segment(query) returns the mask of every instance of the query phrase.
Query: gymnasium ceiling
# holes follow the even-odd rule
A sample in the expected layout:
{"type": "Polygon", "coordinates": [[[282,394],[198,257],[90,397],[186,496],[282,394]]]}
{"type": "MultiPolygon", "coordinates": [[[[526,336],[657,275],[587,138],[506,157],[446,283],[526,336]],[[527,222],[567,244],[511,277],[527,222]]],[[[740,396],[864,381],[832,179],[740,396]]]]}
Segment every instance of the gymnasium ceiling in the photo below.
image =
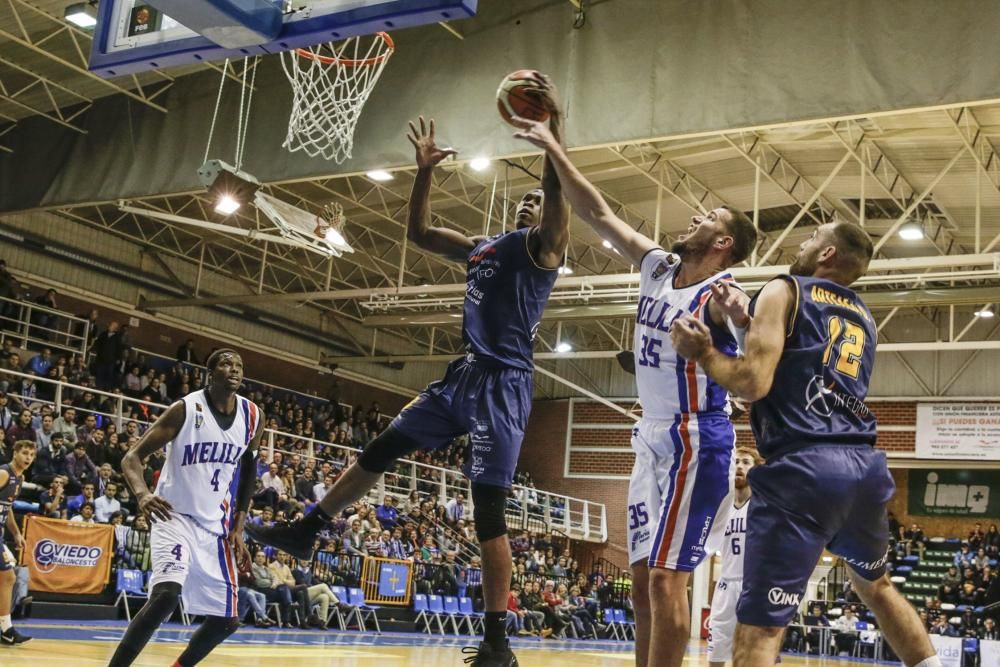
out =
{"type": "MultiPolygon", "coordinates": [[[[572,149],[572,158],[624,220],[665,244],[687,226],[689,216],[727,203],[756,216],[765,239],[743,272],[747,283],[757,284],[791,260],[798,245],[821,220],[841,219],[863,224],[877,242],[880,271],[864,289],[884,325],[882,342],[901,352],[996,347],[996,327],[974,313],[1000,300],[1000,164],[994,147],[1000,145],[1000,102],[672,138],[572,149]],[[922,241],[904,241],[895,233],[903,223],[918,223],[926,234],[922,241]],[[896,334],[890,320],[920,323],[896,334]]],[[[337,259],[220,234],[122,212],[113,201],[51,209],[54,213],[87,227],[103,229],[147,248],[243,281],[246,294],[202,295],[201,303],[246,303],[265,308],[269,300],[295,301],[338,317],[355,360],[452,354],[462,348],[458,326],[464,278],[463,268],[404,243],[406,201],[415,170],[396,169],[390,182],[377,182],[363,174],[270,183],[266,188],[276,196],[311,210],[331,201],[342,205],[347,216],[346,235],[357,252],[337,259]]],[[[157,98],[179,77],[211,65],[104,81],[86,72],[84,62],[90,47],[90,34],[62,22],[63,0],[0,1],[0,122],[0,151],[7,132],[16,132],[18,119],[42,114],[56,124],[73,126],[95,98],[123,93],[139,104],[157,108],[157,98]]],[[[574,219],[567,263],[574,273],[562,277],[539,337],[542,358],[552,358],[557,339],[572,342],[574,358],[608,358],[630,344],[628,304],[635,300],[630,267],[579,220],[574,219]]],[[[437,223],[472,234],[500,232],[520,194],[537,182],[542,159],[529,153],[493,161],[487,171],[475,172],[464,163],[449,164],[437,170],[431,203],[437,223]]],[[[267,222],[252,214],[218,217],[206,193],[153,193],[130,200],[132,205],[247,228],[258,228],[267,222]]],[[[161,309],[196,301],[152,294],[147,297],[161,309]]],[[[332,353],[338,363],[352,363],[342,350],[332,353]]]]}

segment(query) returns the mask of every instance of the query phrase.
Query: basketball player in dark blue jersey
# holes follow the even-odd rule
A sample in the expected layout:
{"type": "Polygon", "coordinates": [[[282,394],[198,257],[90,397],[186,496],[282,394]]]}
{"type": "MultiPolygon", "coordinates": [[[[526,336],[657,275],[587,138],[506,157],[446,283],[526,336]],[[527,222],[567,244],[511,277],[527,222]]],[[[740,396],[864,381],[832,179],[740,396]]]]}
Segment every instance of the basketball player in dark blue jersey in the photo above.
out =
{"type": "MultiPolygon", "coordinates": [[[[328,521],[372,488],[396,459],[419,449],[435,449],[466,433],[472,436],[465,471],[471,482],[476,530],[482,553],[486,635],[478,648],[467,648],[472,666],[510,667],[518,664],[506,640],[505,623],[512,562],[504,511],[531,405],[533,382],[532,342],[567,246],[569,217],[557,176],[546,158],[540,188],[523,196],[515,213],[516,229],[488,238],[432,226],[429,196],[433,168],[456,151],[435,145],[435,124],[420,118],[408,137],[416,152],[417,171],[409,203],[408,238],[424,249],[467,265],[467,290],[464,305],[463,336],[468,354],[452,362],[442,380],[432,383],[400,413],[383,433],[374,439],[305,519],[285,526],[247,528],[255,540],[278,547],[300,559],[311,559],[314,536],[328,521]]],[[[542,101],[550,111],[550,128],[559,137],[562,114],[549,78],[536,73],[542,101]]]]}
{"type": "Polygon", "coordinates": [[[36,443],[27,439],[14,442],[12,458],[9,464],[0,465],[0,645],[14,645],[24,643],[32,638],[18,632],[13,626],[11,620],[11,610],[12,594],[16,578],[14,569],[16,560],[3,541],[5,531],[13,537],[17,548],[23,550],[25,546],[25,541],[17,525],[12,507],[23,485],[25,471],[33,464],[36,454],[36,443]]]}
{"type": "Polygon", "coordinates": [[[940,662],[913,608],[890,583],[885,570],[888,536],[886,505],[895,490],[884,452],[874,448],[877,422],[865,403],[874,362],[877,330],[868,306],[848,287],[866,272],[874,247],[862,228],[845,222],[822,225],[803,243],[789,273],[769,281],[745,310],[736,303],[730,316],[748,326],[743,356],[729,358],[714,350],[707,327],[693,318],[683,318],[673,327],[672,338],[677,351],[700,364],[711,377],[736,395],[751,401],[751,425],[760,451],[768,462],[751,470],[748,478],[753,491],[748,514],[743,591],[738,604],[734,667],[770,667],[778,653],[784,629],[801,604],[808,580],[825,547],[845,559],[856,591],[876,615],[885,638],[908,667],[940,667],[940,662]]]}

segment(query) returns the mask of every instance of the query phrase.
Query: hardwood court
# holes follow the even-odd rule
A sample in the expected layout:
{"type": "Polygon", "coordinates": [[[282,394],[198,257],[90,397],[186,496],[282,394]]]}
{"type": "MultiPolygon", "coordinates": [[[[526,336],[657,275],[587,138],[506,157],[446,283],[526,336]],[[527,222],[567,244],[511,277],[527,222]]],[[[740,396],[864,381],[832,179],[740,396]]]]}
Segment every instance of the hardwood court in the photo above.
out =
{"type": "MultiPolygon", "coordinates": [[[[457,647],[433,645],[441,640],[403,636],[399,637],[383,636],[377,645],[330,644],[322,646],[299,644],[284,639],[282,644],[227,644],[220,647],[201,664],[210,667],[336,667],[377,665],[406,666],[464,667],[463,656],[457,647]]],[[[48,664],[70,665],[74,667],[104,667],[114,651],[115,641],[36,639],[18,648],[0,647],[0,663],[5,667],[43,667],[48,664]]],[[[517,651],[520,664],[525,667],[625,667],[634,663],[632,652],[626,649],[606,650],[605,645],[589,647],[583,642],[536,642],[537,647],[529,648],[518,644],[517,651]]],[[[150,644],[134,665],[138,667],[166,667],[184,650],[180,642],[150,644]]],[[[857,667],[865,663],[850,660],[783,655],[781,665],[788,667],[826,665],[842,667],[857,667]]],[[[687,667],[702,667],[708,664],[703,644],[692,644],[692,653],[684,660],[687,667]]]]}

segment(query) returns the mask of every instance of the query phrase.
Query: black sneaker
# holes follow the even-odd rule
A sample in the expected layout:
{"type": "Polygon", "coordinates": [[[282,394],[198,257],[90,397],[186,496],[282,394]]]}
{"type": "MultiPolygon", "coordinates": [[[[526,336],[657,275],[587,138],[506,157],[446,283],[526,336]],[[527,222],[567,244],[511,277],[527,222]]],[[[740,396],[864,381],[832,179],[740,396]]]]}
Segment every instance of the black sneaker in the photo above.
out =
{"type": "Polygon", "coordinates": [[[9,645],[13,645],[25,643],[31,639],[32,637],[21,634],[13,626],[0,633],[0,644],[9,645]]]}
{"type": "Polygon", "coordinates": [[[499,652],[494,649],[488,642],[482,641],[478,647],[463,647],[462,653],[466,655],[464,659],[464,663],[469,664],[473,667],[518,667],[518,662],[515,656],[511,650],[508,642],[504,650],[499,652]]]}
{"type": "Polygon", "coordinates": [[[275,525],[268,527],[253,525],[247,525],[244,530],[252,540],[263,545],[271,546],[286,552],[300,561],[308,561],[312,560],[315,535],[310,534],[305,530],[300,522],[293,522],[286,525],[275,525]]]}

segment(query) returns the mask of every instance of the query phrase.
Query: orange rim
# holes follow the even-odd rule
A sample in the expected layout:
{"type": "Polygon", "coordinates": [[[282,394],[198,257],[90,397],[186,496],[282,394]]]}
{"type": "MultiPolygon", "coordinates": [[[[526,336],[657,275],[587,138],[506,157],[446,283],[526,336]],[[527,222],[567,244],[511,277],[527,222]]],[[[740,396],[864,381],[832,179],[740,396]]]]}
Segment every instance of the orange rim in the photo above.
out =
{"type": "Polygon", "coordinates": [[[361,59],[348,59],[332,57],[314,53],[306,49],[295,49],[295,52],[300,56],[307,59],[316,60],[326,65],[340,65],[348,67],[359,67],[375,65],[379,64],[385,60],[391,55],[395,48],[393,40],[388,33],[383,32],[379,32],[375,35],[382,39],[388,48],[388,51],[373,58],[361,59]]]}

